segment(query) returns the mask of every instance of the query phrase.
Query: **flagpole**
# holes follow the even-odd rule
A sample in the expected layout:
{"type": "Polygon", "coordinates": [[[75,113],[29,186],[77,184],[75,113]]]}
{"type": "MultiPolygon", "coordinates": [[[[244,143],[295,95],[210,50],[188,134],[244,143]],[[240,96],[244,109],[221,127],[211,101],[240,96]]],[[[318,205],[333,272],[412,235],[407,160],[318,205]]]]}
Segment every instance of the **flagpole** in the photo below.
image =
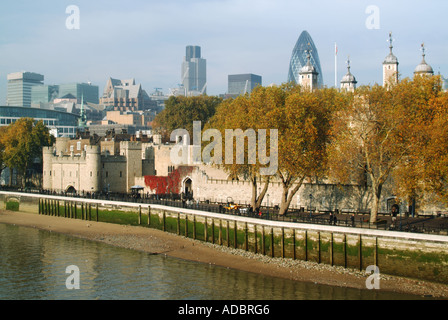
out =
{"type": "Polygon", "coordinates": [[[335,88],[337,88],[338,87],[337,82],[337,43],[335,43],[335,88]]]}

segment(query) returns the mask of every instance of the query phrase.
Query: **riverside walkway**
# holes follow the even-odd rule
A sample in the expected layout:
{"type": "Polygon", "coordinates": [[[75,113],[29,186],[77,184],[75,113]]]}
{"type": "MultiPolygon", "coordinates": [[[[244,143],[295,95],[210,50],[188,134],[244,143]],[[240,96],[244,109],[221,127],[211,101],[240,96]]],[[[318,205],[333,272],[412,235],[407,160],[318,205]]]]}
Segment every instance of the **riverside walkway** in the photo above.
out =
{"type": "Polygon", "coordinates": [[[258,213],[254,213],[250,212],[247,204],[241,204],[239,210],[229,210],[225,208],[229,203],[221,202],[211,202],[208,200],[184,200],[178,199],[178,196],[168,195],[149,195],[109,193],[63,194],[41,190],[21,190],[10,188],[4,188],[0,191],[5,191],[16,192],[26,194],[37,194],[62,197],[95,200],[117,201],[129,203],[153,205],[158,205],[217,213],[228,214],[266,220],[340,226],[361,228],[391,230],[396,231],[432,234],[448,235],[448,216],[438,215],[413,216],[413,217],[406,213],[400,213],[397,217],[395,224],[393,224],[391,215],[387,213],[379,213],[378,218],[378,223],[372,225],[369,221],[371,215],[367,212],[360,212],[353,210],[337,210],[333,211],[304,208],[294,208],[289,210],[287,214],[283,216],[278,214],[278,208],[274,206],[267,207],[263,206],[258,213]]]}

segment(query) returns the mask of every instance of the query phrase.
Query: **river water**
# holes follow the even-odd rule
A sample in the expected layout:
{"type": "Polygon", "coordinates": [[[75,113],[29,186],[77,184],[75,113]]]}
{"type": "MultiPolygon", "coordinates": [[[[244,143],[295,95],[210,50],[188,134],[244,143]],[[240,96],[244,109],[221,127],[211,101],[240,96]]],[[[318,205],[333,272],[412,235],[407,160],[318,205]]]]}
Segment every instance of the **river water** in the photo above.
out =
{"type": "Polygon", "coordinates": [[[139,299],[152,300],[285,300],[374,299],[413,299],[419,297],[384,292],[380,290],[365,290],[347,289],[292,281],[177,259],[120,248],[97,242],[85,240],[56,233],[29,228],[0,224],[0,300],[92,300],[96,299],[107,300],[135,300],[139,299]],[[66,270],[68,266],[76,266],[80,272],[66,270]],[[67,289],[78,283],[80,289],[67,289]]]}

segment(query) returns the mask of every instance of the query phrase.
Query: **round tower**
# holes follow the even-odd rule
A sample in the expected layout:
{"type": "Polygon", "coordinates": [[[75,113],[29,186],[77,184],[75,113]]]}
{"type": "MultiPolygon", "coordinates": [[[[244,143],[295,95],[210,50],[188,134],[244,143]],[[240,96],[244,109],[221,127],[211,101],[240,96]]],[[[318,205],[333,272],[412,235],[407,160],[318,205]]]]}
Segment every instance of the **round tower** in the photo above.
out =
{"type": "Polygon", "coordinates": [[[85,160],[86,166],[84,172],[80,172],[81,178],[81,185],[80,189],[89,192],[97,192],[101,190],[101,169],[102,167],[101,162],[101,158],[100,147],[96,145],[87,145],[85,152],[85,160]]]}
{"type": "Polygon", "coordinates": [[[52,147],[43,147],[42,154],[43,152],[43,177],[42,188],[45,190],[52,190],[53,186],[53,160],[55,156],[54,155],[54,148],[52,147]]]}

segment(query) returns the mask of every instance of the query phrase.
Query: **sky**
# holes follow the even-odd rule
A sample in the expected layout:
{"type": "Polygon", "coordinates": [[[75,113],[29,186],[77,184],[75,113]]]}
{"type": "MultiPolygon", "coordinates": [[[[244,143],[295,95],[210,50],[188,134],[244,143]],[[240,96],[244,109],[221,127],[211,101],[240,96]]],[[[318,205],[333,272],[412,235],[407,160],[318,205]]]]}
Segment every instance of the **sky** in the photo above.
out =
{"type": "Polygon", "coordinates": [[[421,61],[421,44],[425,42],[427,62],[433,67],[434,71],[448,77],[448,29],[443,24],[448,12],[448,1],[444,0],[386,0],[317,0],[313,1],[291,0],[172,0],[156,1],[130,0],[126,1],[110,0],[54,0],[26,1],[0,1],[0,106],[6,102],[7,73],[26,71],[44,74],[44,84],[59,84],[89,81],[98,86],[101,95],[109,77],[121,79],[134,78],[150,95],[157,87],[167,94],[170,88],[176,88],[181,82],[181,66],[187,44],[201,46],[202,55],[207,61],[207,94],[212,95],[226,93],[228,74],[252,73],[262,76],[263,85],[280,84],[287,81],[289,63],[294,46],[303,29],[309,32],[318,50],[325,84],[330,87],[335,85],[335,42],[338,48],[337,63],[338,83],[346,72],[346,59],[350,56],[351,71],[360,85],[382,84],[382,62],[389,52],[388,33],[393,32],[394,54],[398,57],[401,78],[411,77],[415,68],[421,61]],[[67,28],[73,24],[73,12],[66,9],[73,4],[79,9],[79,29],[67,28]]]}

